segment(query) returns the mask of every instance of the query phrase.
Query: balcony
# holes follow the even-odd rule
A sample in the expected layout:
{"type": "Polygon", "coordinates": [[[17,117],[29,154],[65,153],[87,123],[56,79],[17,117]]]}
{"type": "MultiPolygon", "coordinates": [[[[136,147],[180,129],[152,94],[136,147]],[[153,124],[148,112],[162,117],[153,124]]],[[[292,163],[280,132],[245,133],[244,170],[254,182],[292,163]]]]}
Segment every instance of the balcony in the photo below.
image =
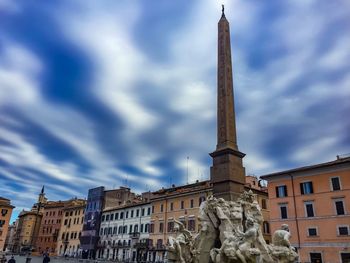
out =
{"type": "Polygon", "coordinates": [[[153,244],[152,240],[148,239],[144,239],[142,240],[141,240],[134,245],[135,248],[144,249],[148,249],[152,247],[152,242],[153,244]]]}
{"type": "Polygon", "coordinates": [[[133,233],[129,233],[129,237],[133,239],[137,239],[140,238],[140,232],[131,232],[133,233]]]}

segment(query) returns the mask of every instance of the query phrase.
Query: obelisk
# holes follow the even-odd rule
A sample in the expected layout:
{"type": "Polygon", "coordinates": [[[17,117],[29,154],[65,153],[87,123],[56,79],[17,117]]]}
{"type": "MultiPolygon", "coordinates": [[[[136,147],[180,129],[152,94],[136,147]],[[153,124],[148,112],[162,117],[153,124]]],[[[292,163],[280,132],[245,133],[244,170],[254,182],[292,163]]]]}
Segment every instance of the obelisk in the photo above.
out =
{"type": "Polygon", "coordinates": [[[246,155],[238,150],[237,141],[235,117],[232,70],[229,23],[224,15],[224,7],[223,5],[221,18],[218,24],[218,59],[217,82],[217,143],[216,150],[209,155],[213,158],[213,164],[211,168],[211,181],[213,184],[213,193],[215,197],[222,198],[226,200],[234,200],[244,191],[245,177],[245,170],[241,159],[246,155]]]}

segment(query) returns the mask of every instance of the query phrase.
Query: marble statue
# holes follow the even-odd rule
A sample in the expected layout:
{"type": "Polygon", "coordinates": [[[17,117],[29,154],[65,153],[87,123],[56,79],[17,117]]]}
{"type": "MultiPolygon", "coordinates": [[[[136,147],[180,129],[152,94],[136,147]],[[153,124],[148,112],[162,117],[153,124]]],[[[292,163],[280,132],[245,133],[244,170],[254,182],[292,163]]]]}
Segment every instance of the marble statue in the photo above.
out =
{"type": "Polygon", "coordinates": [[[174,231],[177,235],[176,238],[171,237],[169,238],[168,257],[168,261],[170,262],[174,262],[187,263],[192,262],[192,251],[191,253],[192,245],[192,236],[190,232],[184,227],[183,223],[180,222],[176,220],[174,220],[174,231]]]}
{"type": "Polygon", "coordinates": [[[193,234],[186,229],[182,223],[175,220],[175,224],[174,229],[177,234],[175,238],[169,238],[168,255],[168,261],[174,263],[268,263],[272,262],[283,263],[293,263],[298,261],[298,255],[289,242],[290,236],[288,225],[282,225],[280,230],[275,231],[273,235],[273,243],[270,245],[266,244],[261,231],[261,226],[263,219],[260,207],[252,190],[244,193],[235,201],[227,201],[221,198],[208,197],[206,201],[201,204],[198,218],[201,227],[197,234],[193,234]]]}

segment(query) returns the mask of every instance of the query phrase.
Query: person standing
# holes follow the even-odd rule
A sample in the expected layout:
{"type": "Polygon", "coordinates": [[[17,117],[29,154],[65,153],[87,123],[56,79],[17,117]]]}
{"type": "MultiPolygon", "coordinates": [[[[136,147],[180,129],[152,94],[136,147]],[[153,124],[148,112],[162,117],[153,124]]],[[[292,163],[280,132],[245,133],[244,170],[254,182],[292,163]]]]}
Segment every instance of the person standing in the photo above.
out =
{"type": "Polygon", "coordinates": [[[16,263],[16,259],[15,261],[14,256],[12,256],[11,259],[8,260],[8,263],[16,263]]]}
{"type": "Polygon", "coordinates": [[[50,259],[49,254],[44,253],[46,254],[44,254],[43,263],[49,263],[50,261],[50,259]]]}

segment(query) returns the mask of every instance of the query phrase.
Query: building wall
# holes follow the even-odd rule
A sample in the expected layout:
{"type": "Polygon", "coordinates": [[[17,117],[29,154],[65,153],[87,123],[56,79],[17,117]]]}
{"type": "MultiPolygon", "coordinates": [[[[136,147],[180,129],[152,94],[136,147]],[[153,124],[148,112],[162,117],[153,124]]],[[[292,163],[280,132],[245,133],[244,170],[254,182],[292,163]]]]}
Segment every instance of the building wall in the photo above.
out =
{"type": "Polygon", "coordinates": [[[153,245],[153,249],[151,252],[152,260],[163,260],[165,255],[165,246],[168,242],[169,236],[176,236],[172,229],[174,220],[175,219],[185,223],[186,227],[193,232],[198,231],[199,226],[199,222],[197,218],[199,210],[200,200],[204,201],[207,196],[211,194],[211,189],[209,181],[205,181],[199,183],[166,189],[163,191],[154,192],[151,200],[153,213],[151,219],[151,229],[153,230],[150,234],[150,238],[153,245]],[[160,229],[162,224],[162,229],[160,229]]]}
{"type": "Polygon", "coordinates": [[[121,208],[109,209],[103,212],[101,221],[100,232],[100,239],[97,253],[97,257],[101,259],[118,260],[129,260],[136,261],[142,258],[144,259],[148,257],[148,247],[141,244],[146,243],[149,238],[149,231],[151,216],[151,203],[141,203],[139,204],[135,204],[127,205],[121,208]]]}
{"type": "Polygon", "coordinates": [[[43,216],[40,227],[39,234],[37,239],[36,244],[37,251],[41,254],[46,253],[50,253],[50,255],[57,255],[57,249],[56,251],[58,235],[61,226],[62,214],[62,210],[64,206],[64,202],[47,202],[43,210],[43,216]]]}
{"type": "Polygon", "coordinates": [[[0,197],[0,251],[3,251],[4,249],[6,239],[8,231],[8,229],[12,213],[14,206],[11,205],[10,200],[0,197]]]}
{"type": "Polygon", "coordinates": [[[38,213],[35,211],[22,211],[19,216],[19,220],[18,227],[16,232],[15,247],[15,252],[19,253],[20,252],[24,249],[28,249],[32,244],[34,246],[40,227],[42,216],[42,212],[38,213]]]}
{"type": "Polygon", "coordinates": [[[83,226],[82,233],[80,240],[81,247],[83,251],[82,258],[95,258],[95,254],[97,243],[99,239],[98,230],[99,232],[101,214],[103,209],[104,203],[104,196],[105,192],[104,187],[98,187],[89,190],[88,195],[83,226]]]}
{"type": "Polygon", "coordinates": [[[6,238],[4,250],[7,251],[13,251],[14,244],[16,231],[17,227],[17,221],[16,221],[12,223],[14,224],[9,225],[9,226],[6,238]]]}
{"type": "Polygon", "coordinates": [[[301,262],[310,262],[310,252],[322,253],[323,262],[340,262],[340,253],[349,253],[350,241],[350,235],[339,235],[338,230],[338,226],[347,226],[349,233],[350,219],[350,159],[347,165],[342,164],[300,172],[293,172],[288,175],[270,177],[268,187],[271,210],[270,214],[271,228],[272,232],[280,228],[281,224],[285,223],[289,225],[291,234],[291,241],[294,246],[299,248],[300,258],[301,262]],[[307,194],[302,194],[300,183],[312,182],[313,193],[307,194]],[[341,189],[333,192],[331,181],[332,176],[340,178],[341,189]],[[287,197],[277,197],[275,188],[284,185],[287,187],[287,197]],[[343,200],[345,215],[337,215],[335,201],[343,200]],[[282,220],[280,206],[287,206],[287,218],[282,220]],[[306,205],[312,204],[314,215],[311,217],[307,215],[306,205]],[[316,228],[317,236],[310,236],[308,232],[308,228],[316,228]]]}
{"type": "Polygon", "coordinates": [[[62,210],[62,217],[60,229],[58,236],[57,246],[56,249],[58,256],[64,256],[66,255],[72,257],[80,257],[82,253],[80,239],[84,221],[84,217],[86,205],[86,200],[74,200],[67,204],[62,210]]]}

